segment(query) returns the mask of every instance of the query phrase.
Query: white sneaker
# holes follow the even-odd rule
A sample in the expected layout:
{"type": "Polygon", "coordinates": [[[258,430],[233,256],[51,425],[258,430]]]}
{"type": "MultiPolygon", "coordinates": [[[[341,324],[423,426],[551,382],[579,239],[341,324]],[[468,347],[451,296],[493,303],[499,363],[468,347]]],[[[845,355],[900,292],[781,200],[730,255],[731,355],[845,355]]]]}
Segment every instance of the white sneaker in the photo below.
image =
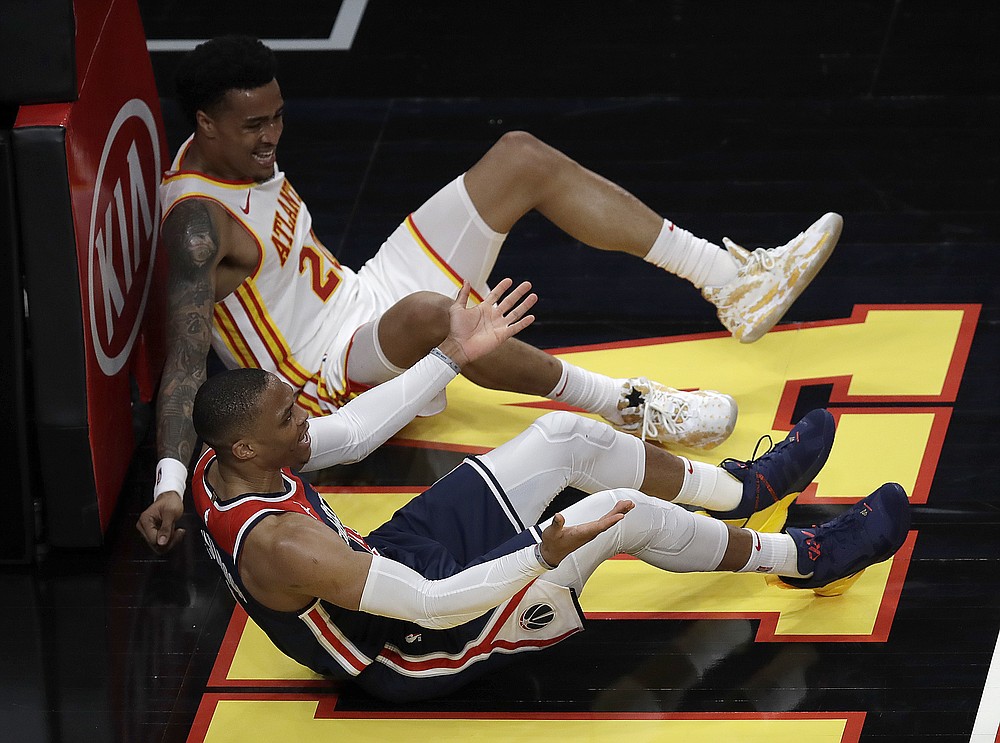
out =
{"type": "Polygon", "coordinates": [[[837,243],[843,226],[843,218],[835,213],[827,213],[794,239],[779,247],[748,251],[724,237],[725,247],[739,264],[737,277],[723,286],[702,288],[702,295],[717,308],[720,321],[740,343],[750,343],[762,337],[778,322],[823,266],[837,243]]]}
{"type": "Polygon", "coordinates": [[[651,439],[664,444],[671,444],[700,449],[711,449],[725,441],[733,431],[738,414],[737,402],[729,395],[709,390],[681,391],[641,377],[627,380],[623,386],[622,399],[632,406],[624,409],[623,413],[635,411],[636,392],[640,393],[642,400],[638,406],[641,413],[641,422],[620,428],[636,430],[643,440],[651,439]]]}

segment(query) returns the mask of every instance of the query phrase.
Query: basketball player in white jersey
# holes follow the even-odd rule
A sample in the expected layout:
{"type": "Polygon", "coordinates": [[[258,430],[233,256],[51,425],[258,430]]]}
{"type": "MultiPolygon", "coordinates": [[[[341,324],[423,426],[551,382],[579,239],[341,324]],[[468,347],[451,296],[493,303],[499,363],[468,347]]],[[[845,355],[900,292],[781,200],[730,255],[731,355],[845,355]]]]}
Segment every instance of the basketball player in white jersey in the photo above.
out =
{"type": "MultiPolygon", "coordinates": [[[[339,264],[312,232],[309,211],[277,165],[276,151],[283,127],[283,105],[272,53],[256,39],[224,36],[201,45],[181,63],[177,91],[195,129],[161,183],[162,239],[170,256],[168,350],[156,411],[159,462],[153,502],[137,525],[154,550],[169,549],[180,536],[173,524],[183,511],[182,497],[195,437],[190,419],[195,392],[206,377],[205,360],[211,346],[228,366],[264,367],[291,385],[301,406],[315,416],[336,409],[357,392],[397,376],[446,337],[449,305],[464,280],[472,284],[475,299],[488,293],[487,280],[508,230],[526,213],[535,209],[579,241],[600,249],[631,253],[693,282],[718,309],[720,320],[741,342],[755,341],[775,324],[824,263],[840,235],[841,217],[830,213],[783,247],[749,252],[727,241],[727,250],[696,237],[653,212],[633,196],[526,133],[506,133],[483,158],[405,219],[373,258],[356,272],[339,264]]],[[[481,386],[549,397],[600,415],[613,424],[663,443],[708,448],[722,442],[734,430],[737,408],[731,396],[712,391],[682,392],[642,378],[616,379],[576,367],[512,338],[488,356],[462,369],[465,376],[481,386]]],[[[422,411],[431,414],[444,408],[443,393],[422,411]]]]}

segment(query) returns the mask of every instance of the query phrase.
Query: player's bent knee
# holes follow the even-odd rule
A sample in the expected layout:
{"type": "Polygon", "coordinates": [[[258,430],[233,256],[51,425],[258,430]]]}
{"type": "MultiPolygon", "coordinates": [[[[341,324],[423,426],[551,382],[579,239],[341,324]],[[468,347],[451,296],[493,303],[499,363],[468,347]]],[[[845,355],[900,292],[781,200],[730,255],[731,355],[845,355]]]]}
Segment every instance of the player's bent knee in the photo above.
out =
{"type": "MultiPolygon", "coordinates": [[[[636,490],[628,488],[612,488],[590,494],[562,511],[568,525],[577,525],[599,519],[612,510],[618,502],[630,501],[637,505],[648,497],[636,490]]],[[[612,526],[612,530],[618,529],[620,525],[612,526]]]]}
{"type": "Polygon", "coordinates": [[[449,309],[452,303],[451,299],[435,292],[425,291],[420,291],[407,296],[395,305],[390,311],[397,310],[393,315],[393,320],[406,328],[407,332],[436,336],[447,335],[450,325],[449,309]]]}
{"type": "Polygon", "coordinates": [[[497,156],[510,166],[516,167],[523,175],[531,176],[540,180],[550,177],[560,162],[560,157],[558,152],[528,132],[520,131],[512,131],[504,134],[492,148],[491,153],[497,156]]]}
{"type": "Polygon", "coordinates": [[[540,431],[544,439],[549,443],[562,444],[575,438],[603,449],[610,447],[613,443],[616,435],[614,430],[605,423],[566,411],[556,411],[545,414],[535,421],[532,425],[540,431]]]}
{"type": "Polygon", "coordinates": [[[504,133],[498,140],[493,149],[501,150],[504,155],[508,157],[529,157],[536,152],[542,143],[533,135],[525,131],[517,130],[504,133]]]}
{"type": "Polygon", "coordinates": [[[389,308],[378,320],[378,345],[388,362],[397,367],[407,368],[447,337],[450,326],[449,308],[452,300],[442,295],[427,290],[408,295],[389,308]]]}
{"type": "Polygon", "coordinates": [[[638,487],[644,480],[645,464],[643,445],[639,438],[618,432],[603,422],[560,410],[543,416],[533,424],[537,450],[546,452],[545,456],[552,461],[561,463],[567,472],[568,484],[588,492],[593,492],[618,487],[638,487]]]}

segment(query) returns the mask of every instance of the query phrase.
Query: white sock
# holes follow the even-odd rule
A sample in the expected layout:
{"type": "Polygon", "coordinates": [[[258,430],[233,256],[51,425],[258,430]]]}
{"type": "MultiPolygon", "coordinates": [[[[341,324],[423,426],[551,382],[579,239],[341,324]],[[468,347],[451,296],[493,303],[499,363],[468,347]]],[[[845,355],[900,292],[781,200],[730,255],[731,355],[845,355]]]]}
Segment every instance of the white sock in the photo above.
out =
{"type": "Polygon", "coordinates": [[[742,499],[743,483],[720,467],[679,457],[684,465],[684,479],[679,492],[672,502],[719,511],[728,511],[737,507],[742,499]]]}
{"type": "Polygon", "coordinates": [[[664,220],[664,225],[646,256],[645,260],[689,281],[698,289],[708,286],[720,286],[727,283],[736,277],[738,266],[736,260],[725,250],[719,246],[676,226],[668,220],[664,220]]]}
{"type": "Polygon", "coordinates": [[[623,380],[619,380],[572,365],[560,360],[562,367],[562,374],[555,387],[545,397],[578,407],[588,412],[599,414],[611,423],[621,425],[623,420],[618,407],[623,380]]]}
{"type": "Polygon", "coordinates": [[[743,573],[748,572],[767,573],[790,577],[804,578],[809,576],[800,574],[797,569],[798,555],[794,541],[787,533],[762,533],[748,529],[753,539],[750,557],[746,565],[737,572],[743,573]]]}

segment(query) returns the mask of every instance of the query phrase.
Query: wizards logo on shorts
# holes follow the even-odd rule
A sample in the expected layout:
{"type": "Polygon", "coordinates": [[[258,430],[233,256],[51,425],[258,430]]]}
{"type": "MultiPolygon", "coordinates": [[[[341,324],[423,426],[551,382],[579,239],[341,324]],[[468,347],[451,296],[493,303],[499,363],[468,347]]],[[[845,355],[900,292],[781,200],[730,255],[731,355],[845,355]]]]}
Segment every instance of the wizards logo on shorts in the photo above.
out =
{"type": "Polygon", "coordinates": [[[527,631],[537,631],[542,629],[552,622],[555,617],[555,611],[550,605],[543,603],[539,603],[531,606],[522,613],[519,619],[519,624],[521,628],[527,631]]]}

